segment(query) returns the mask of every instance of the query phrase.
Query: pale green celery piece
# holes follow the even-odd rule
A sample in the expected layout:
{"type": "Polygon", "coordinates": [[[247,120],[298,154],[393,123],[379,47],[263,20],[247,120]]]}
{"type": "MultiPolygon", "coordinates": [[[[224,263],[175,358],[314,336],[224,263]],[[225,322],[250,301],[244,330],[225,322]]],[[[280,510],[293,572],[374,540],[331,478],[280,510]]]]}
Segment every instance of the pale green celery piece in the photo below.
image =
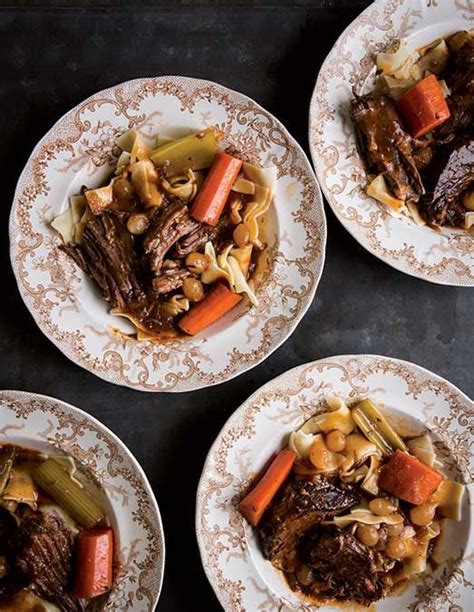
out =
{"type": "Polygon", "coordinates": [[[355,422],[364,435],[365,435],[370,442],[374,443],[383,456],[388,457],[392,455],[393,449],[385,440],[381,434],[376,430],[372,422],[365,415],[360,408],[357,407],[352,410],[352,417],[355,422]]]}
{"type": "Polygon", "coordinates": [[[92,528],[104,521],[105,515],[102,509],[87,492],[74,481],[58,462],[50,458],[35,469],[32,473],[33,478],[38,485],[42,488],[66,511],[79,523],[87,528],[92,528]]]}
{"type": "Polygon", "coordinates": [[[213,163],[217,150],[220,133],[211,128],[204,131],[192,134],[165,144],[156,149],[150,154],[150,158],[167,176],[171,176],[183,173],[190,169],[195,170],[199,170],[209,168],[213,163]]]}
{"type": "Polygon", "coordinates": [[[352,411],[352,415],[354,420],[365,435],[371,441],[377,446],[384,456],[389,456],[393,453],[394,449],[399,449],[406,452],[408,450],[406,445],[390,425],[371,400],[362,400],[352,411]]]}
{"type": "Polygon", "coordinates": [[[0,495],[2,495],[5,488],[8,482],[11,470],[13,465],[15,454],[14,448],[6,446],[8,447],[0,448],[0,495]]]}

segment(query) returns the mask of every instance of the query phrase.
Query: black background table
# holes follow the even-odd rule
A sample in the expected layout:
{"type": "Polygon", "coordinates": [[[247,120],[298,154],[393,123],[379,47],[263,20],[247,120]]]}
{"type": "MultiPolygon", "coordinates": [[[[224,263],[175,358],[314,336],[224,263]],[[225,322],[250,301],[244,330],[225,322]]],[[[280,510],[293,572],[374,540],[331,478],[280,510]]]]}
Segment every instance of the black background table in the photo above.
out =
{"type": "Polygon", "coordinates": [[[219,606],[201,568],[194,532],[195,491],[207,450],[227,418],[251,392],[281,372],[310,360],[343,353],[376,353],[402,358],[421,364],[448,379],[472,396],[474,392],[472,334],[474,291],[438,286],[399,273],[364,251],[341,226],[327,206],[328,241],[326,266],[313,305],[291,338],[262,365],[232,381],[207,390],[181,394],[145,394],[108,384],[70,362],[39,331],[21,300],[10,267],[8,251],[8,216],[16,181],[34,145],[61,115],[93,92],[136,77],[175,74],[211,79],[252,97],[280,119],[307,151],[307,120],[310,97],[320,65],[341,32],[369,2],[365,0],[275,0],[228,2],[215,0],[139,2],[132,0],[13,2],[0,0],[0,104],[1,260],[0,387],[25,390],[55,396],[76,405],[96,416],[122,438],[144,467],[157,496],[163,518],[167,552],[164,586],[158,609],[164,611],[219,610],[219,606]]]}

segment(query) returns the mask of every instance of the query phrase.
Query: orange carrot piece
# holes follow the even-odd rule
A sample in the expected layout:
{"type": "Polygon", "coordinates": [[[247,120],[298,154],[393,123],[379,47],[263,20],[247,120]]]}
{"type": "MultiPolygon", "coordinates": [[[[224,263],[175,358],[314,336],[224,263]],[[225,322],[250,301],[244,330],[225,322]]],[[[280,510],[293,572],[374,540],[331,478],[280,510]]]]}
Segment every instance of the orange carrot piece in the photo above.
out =
{"type": "Polygon", "coordinates": [[[113,580],[113,532],[111,528],[101,528],[81,532],[78,537],[76,557],[76,563],[73,593],[77,598],[91,598],[96,597],[106,592],[111,589],[113,580]]]}
{"type": "Polygon", "coordinates": [[[194,335],[217,320],[231,309],[242,300],[242,295],[232,292],[224,283],[217,283],[209,292],[202,301],[191,308],[178,322],[178,326],[186,333],[190,335],[194,335]]]}
{"type": "Polygon", "coordinates": [[[430,75],[422,80],[407,91],[397,102],[397,108],[412,137],[416,138],[422,136],[447,120],[450,116],[449,108],[445,99],[438,81],[435,75],[430,75]]]}
{"type": "Polygon", "coordinates": [[[444,479],[440,474],[413,456],[409,454],[397,449],[389,461],[381,470],[378,480],[380,488],[397,497],[412,504],[419,505],[425,503],[430,496],[444,479]]]}
{"type": "Polygon", "coordinates": [[[216,225],[221,215],[226,203],[233,185],[239,173],[242,166],[243,161],[223,152],[219,152],[216,156],[214,161],[205,179],[203,184],[196,197],[191,208],[191,215],[194,219],[212,226],[216,225]]]}
{"type": "Polygon", "coordinates": [[[239,503],[239,510],[249,523],[256,527],[266,509],[281,486],[287,478],[292,468],[296,458],[296,453],[288,449],[279,452],[276,456],[263,476],[257,484],[243,500],[239,503]]]}

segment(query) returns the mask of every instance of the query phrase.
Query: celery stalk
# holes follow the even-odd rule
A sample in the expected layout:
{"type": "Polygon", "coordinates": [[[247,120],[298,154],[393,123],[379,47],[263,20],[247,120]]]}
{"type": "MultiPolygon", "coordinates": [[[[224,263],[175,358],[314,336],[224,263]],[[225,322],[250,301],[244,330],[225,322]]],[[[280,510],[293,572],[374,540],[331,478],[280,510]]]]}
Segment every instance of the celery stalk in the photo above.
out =
{"type": "Polygon", "coordinates": [[[384,456],[389,456],[393,453],[394,449],[399,449],[406,452],[408,450],[404,442],[393,429],[373,403],[369,400],[362,400],[352,411],[352,415],[354,420],[365,435],[371,441],[377,446],[384,456]]]}
{"type": "Polygon", "coordinates": [[[215,130],[211,128],[204,131],[186,136],[177,140],[174,140],[159,147],[150,154],[150,159],[169,176],[183,173],[190,169],[197,170],[208,168],[212,165],[215,156],[217,152],[217,145],[221,135],[215,130]]]}
{"type": "Polygon", "coordinates": [[[96,526],[104,520],[105,516],[103,511],[90,495],[75,482],[71,478],[61,465],[53,459],[48,459],[33,471],[32,475],[37,484],[42,488],[66,511],[79,523],[88,529],[96,526]]]}
{"type": "Polygon", "coordinates": [[[13,447],[5,446],[7,447],[0,447],[0,495],[2,494],[8,482],[13,464],[15,455],[15,451],[13,447]]]}

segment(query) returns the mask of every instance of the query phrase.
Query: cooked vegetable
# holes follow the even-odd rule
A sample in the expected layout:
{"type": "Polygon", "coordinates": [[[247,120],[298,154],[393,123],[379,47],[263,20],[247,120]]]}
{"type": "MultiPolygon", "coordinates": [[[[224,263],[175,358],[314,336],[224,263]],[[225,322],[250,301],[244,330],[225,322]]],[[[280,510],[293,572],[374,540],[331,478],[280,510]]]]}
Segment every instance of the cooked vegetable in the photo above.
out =
{"type": "Polygon", "coordinates": [[[449,88],[447,85],[446,81],[442,80],[439,80],[438,82],[442,92],[445,99],[449,97],[450,93],[451,93],[449,88]]]}
{"type": "Polygon", "coordinates": [[[338,468],[344,460],[342,456],[329,450],[326,445],[322,434],[316,434],[309,453],[309,460],[314,465],[318,472],[325,473],[335,472],[338,468]]]}
{"type": "Polygon", "coordinates": [[[392,75],[388,75],[384,74],[381,78],[381,83],[383,91],[391,96],[394,100],[398,100],[403,94],[416,84],[416,80],[410,76],[409,78],[405,79],[398,79],[392,75]]]}
{"type": "Polygon", "coordinates": [[[400,560],[404,558],[408,557],[413,550],[413,544],[407,539],[403,538],[400,536],[391,536],[388,540],[385,550],[386,554],[391,558],[395,560],[400,560]]]}
{"type": "Polygon", "coordinates": [[[14,447],[10,446],[0,446],[0,495],[2,495],[5,488],[8,482],[13,464],[15,457],[15,451],[14,447]]]}
{"type": "Polygon", "coordinates": [[[440,474],[411,455],[397,449],[389,461],[382,467],[379,477],[379,485],[382,489],[399,498],[416,505],[424,504],[444,479],[440,474]]]}
{"type": "Polygon", "coordinates": [[[388,206],[396,212],[400,212],[403,208],[405,204],[404,201],[396,198],[391,194],[388,188],[383,174],[380,174],[370,182],[366,191],[367,195],[388,206]]]}
{"type": "Polygon", "coordinates": [[[377,544],[379,540],[379,532],[378,528],[374,525],[368,525],[360,524],[357,528],[356,533],[357,537],[361,542],[367,546],[373,546],[377,544]]]}
{"type": "Polygon", "coordinates": [[[75,482],[70,477],[64,469],[55,460],[50,458],[32,471],[32,475],[35,482],[60,504],[79,523],[87,528],[91,528],[102,522],[105,517],[103,511],[90,495],[75,482]]]}
{"type": "Polygon", "coordinates": [[[343,432],[337,429],[327,433],[325,441],[327,446],[330,451],[335,452],[339,452],[344,450],[346,445],[346,438],[343,432]]]}
{"type": "Polygon", "coordinates": [[[204,272],[207,268],[209,264],[209,258],[204,254],[197,252],[191,252],[186,258],[186,265],[188,269],[192,272],[196,274],[200,274],[204,272]]]}
{"type": "Polygon", "coordinates": [[[191,208],[191,216],[197,220],[212,226],[215,226],[219,220],[237,176],[242,166],[242,160],[236,158],[223,152],[219,152],[215,158],[213,164],[206,177],[203,184],[196,197],[191,208]]]}
{"type": "Polygon", "coordinates": [[[233,292],[222,283],[217,283],[209,292],[201,302],[192,307],[190,311],[178,322],[179,327],[187,334],[193,335],[199,332],[216,321],[230,310],[241,301],[242,296],[233,292]]]}
{"type": "Polygon", "coordinates": [[[112,529],[107,528],[85,531],[81,532],[78,537],[76,559],[76,567],[73,592],[76,597],[81,598],[94,598],[110,590],[112,586],[113,576],[113,566],[114,546],[112,529]]]}
{"type": "Polygon", "coordinates": [[[372,512],[378,516],[382,516],[390,514],[394,512],[398,509],[398,505],[392,500],[387,498],[375,498],[369,502],[369,508],[372,512]]]}
{"type": "Polygon", "coordinates": [[[410,519],[413,524],[419,526],[426,526],[430,524],[433,519],[435,515],[436,508],[436,504],[428,502],[411,508],[410,513],[410,519]]]}
{"type": "Polygon", "coordinates": [[[397,102],[397,109],[401,115],[409,131],[414,138],[418,138],[429,132],[446,121],[450,116],[450,112],[441,88],[435,75],[430,75],[422,80],[404,94],[397,102]]]}
{"type": "Polygon", "coordinates": [[[145,233],[149,227],[150,223],[148,218],[145,214],[141,213],[137,213],[132,215],[131,215],[127,221],[127,228],[130,233],[134,235],[141,235],[145,233]]]}
{"type": "Polygon", "coordinates": [[[150,159],[169,176],[185,173],[190,169],[197,170],[208,168],[212,165],[217,152],[217,144],[221,137],[220,133],[213,129],[209,129],[195,134],[191,134],[180,139],[174,140],[155,149],[150,155],[150,159]]]}
{"type": "Polygon", "coordinates": [[[197,302],[201,300],[204,296],[204,292],[202,283],[197,278],[189,277],[183,280],[183,293],[189,300],[193,302],[197,302]]]}
{"type": "Polygon", "coordinates": [[[396,39],[389,50],[383,53],[378,53],[376,59],[377,69],[381,71],[385,74],[392,74],[402,67],[407,61],[410,61],[411,57],[406,45],[405,39],[396,39]]]}
{"type": "Polygon", "coordinates": [[[377,408],[370,400],[362,400],[352,411],[352,416],[357,425],[370,441],[374,443],[383,455],[389,457],[395,448],[406,451],[406,446],[402,440],[389,424],[377,408]]]}
{"type": "Polygon", "coordinates": [[[249,523],[253,525],[257,525],[262,517],[266,509],[281,486],[287,478],[291,470],[296,459],[296,454],[290,450],[283,450],[278,453],[265,473],[254,488],[250,492],[239,504],[239,510],[249,523]]]}
{"type": "Polygon", "coordinates": [[[429,499],[429,502],[436,504],[437,509],[442,516],[458,521],[461,521],[461,514],[462,502],[465,490],[465,486],[459,483],[448,480],[443,480],[429,499]]]}
{"type": "Polygon", "coordinates": [[[426,72],[428,71],[433,74],[438,75],[442,73],[446,68],[448,61],[449,54],[447,45],[444,39],[443,39],[438,42],[430,45],[430,46],[423,54],[421,58],[417,62],[417,66],[419,67],[422,76],[426,76],[426,72]]]}
{"type": "Polygon", "coordinates": [[[233,239],[237,246],[241,248],[245,247],[249,242],[250,238],[250,234],[247,227],[243,223],[239,223],[235,228],[233,232],[233,239]]]}

